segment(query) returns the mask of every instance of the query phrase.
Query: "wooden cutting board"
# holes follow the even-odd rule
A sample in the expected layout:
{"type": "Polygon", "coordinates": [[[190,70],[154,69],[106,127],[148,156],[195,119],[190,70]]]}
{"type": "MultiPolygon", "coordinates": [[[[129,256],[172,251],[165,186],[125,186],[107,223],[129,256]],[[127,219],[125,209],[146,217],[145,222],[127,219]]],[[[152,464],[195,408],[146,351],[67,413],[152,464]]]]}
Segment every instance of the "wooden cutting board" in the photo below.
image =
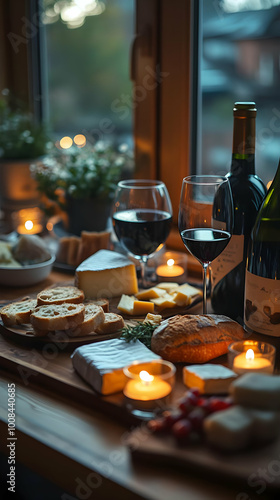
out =
{"type": "Polygon", "coordinates": [[[205,444],[194,444],[183,447],[179,447],[175,442],[172,436],[156,436],[151,434],[146,427],[142,425],[141,428],[137,428],[131,432],[126,441],[133,457],[140,460],[151,461],[154,463],[164,463],[170,467],[181,468],[185,470],[201,470],[204,474],[217,475],[217,481],[219,477],[226,476],[230,480],[239,480],[254,488],[251,492],[255,492],[263,483],[265,488],[280,488],[280,434],[277,441],[264,446],[236,453],[224,453],[216,451],[210,448],[205,444]],[[269,480],[265,481],[261,476],[261,471],[265,471],[269,480]]]}

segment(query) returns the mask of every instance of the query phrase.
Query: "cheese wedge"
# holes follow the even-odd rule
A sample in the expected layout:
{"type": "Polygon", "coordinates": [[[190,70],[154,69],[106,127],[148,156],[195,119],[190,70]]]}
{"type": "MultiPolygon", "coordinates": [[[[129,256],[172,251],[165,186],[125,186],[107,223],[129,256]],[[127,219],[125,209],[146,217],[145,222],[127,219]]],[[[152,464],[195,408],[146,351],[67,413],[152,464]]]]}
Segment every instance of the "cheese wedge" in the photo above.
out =
{"type": "Polygon", "coordinates": [[[164,289],[160,289],[160,288],[156,286],[157,287],[153,287],[146,290],[141,291],[136,294],[136,297],[141,300],[148,300],[153,298],[157,298],[164,295],[166,293],[164,289]]]}
{"type": "Polygon", "coordinates": [[[174,302],[179,306],[186,306],[190,304],[193,298],[197,296],[202,295],[202,291],[188,284],[185,284],[180,286],[172,292],[174,302]]]}
{"type": "Polygon", "coordinates": [[[75,284],[79,289],[83,290],[87,299],[94,299],[102,297],[109,298],[119,296],[123,294],[127,294],[132,295],[138,292],[138,288],[136,272],[134,264],[122,254],[108,250],[100,250],[84,261],[77,267],[75,274],[75,284]]]}
{"type": "Polygon", "coordinates": [[[148,313],[152,313],[154,310],[154,305],[152,302],[140,301],[136,299],[133,297],[123,294],[117,307],[120,311],[126,314],[135,316],[138,315],[143,315],[148,313]]]}
{"type": "Polygon", "coordinates": [[[112,394],[121,391],[124,387],[127,381],[123,371],[124,367],[132,364],[135,360],[142,361],[151,361],[160,358],[138,340],[134,342],[128,343],[124,340],[118,339],[104,341],[82,346],[76,349],[71,357],[74,369],[78,372],[81,377],[92,386],[94,390],[104,395],[112,394]]]}

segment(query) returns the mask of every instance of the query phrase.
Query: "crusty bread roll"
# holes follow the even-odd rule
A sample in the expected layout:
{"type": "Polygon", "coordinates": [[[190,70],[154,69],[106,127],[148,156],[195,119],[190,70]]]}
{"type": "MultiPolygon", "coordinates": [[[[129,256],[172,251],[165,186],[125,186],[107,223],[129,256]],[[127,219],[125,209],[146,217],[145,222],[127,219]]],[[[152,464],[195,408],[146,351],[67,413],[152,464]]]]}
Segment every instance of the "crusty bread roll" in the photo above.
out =
{"type": "Polygon", "coordinates": [[[67,333],[72,337],[87,335],[93,332],[101,325],[102,325],[105,320],[105,314],[103,310],[100,306],[93,304],[85,304],[85,314],[84,321],[80,324],[75,327],[68,330],[67,333]]]}
{"type": "Polygon", "coordinates": [[[0,310],[1,317],[3,322],[6,326],[16,325],[28,323],[30,322],[30,316],[32,312],[33,312],[37,305],[37,299],[29,299],[21,301],[12,303],[5,306],[0,310]]]}
{"type": "Polygon", "coordinates": [[[97,333],[105,334],[112,333],[116,332],[124,327],[124,322],[123,317],[117,314],[113,313],[105,313],[105,319],[104,321],[96,330],[97,333]]]}
{"type": "Polygon", "coordinates": [[[34,328],[35,334],[39,335],[39,334],[47,331],[62,330],[67,330],[71,328],[75,328],[83,322],[85,314],[85,306],[81,304],[62,303],[64,304],[58,304],[44,305],[37,307],[32,313],[30,317],[30,322],[34,328]]]}
{"type": "Polygon", "coordinates": [[[225,316],[221,315],[210,314],[208,315],[177,315],[163,321],[160,326],[155,329],[151,341],[151,349],[163,358],[172,362],[203,363],[226,353],[228,349],[229,344],[236,340],[242,340],[245,335],[245,330],[236,322],[225,316]]]}
{"type": "Polygon", "coordinates": [[[84,295],[83,291],[73,286],[66,286],[64,287],[60,287],[50,288],[38,293],[37,298],[37,304],[38,306],[47,304],[45,305],[68,303],[82,303],[84,299],[84,295]]]}

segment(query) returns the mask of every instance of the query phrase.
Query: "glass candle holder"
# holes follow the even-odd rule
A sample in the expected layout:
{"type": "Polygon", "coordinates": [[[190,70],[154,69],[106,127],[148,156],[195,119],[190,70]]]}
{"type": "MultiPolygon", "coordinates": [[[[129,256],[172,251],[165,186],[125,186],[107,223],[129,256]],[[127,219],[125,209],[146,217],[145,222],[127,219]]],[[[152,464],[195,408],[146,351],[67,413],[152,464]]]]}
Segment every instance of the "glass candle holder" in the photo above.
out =
{"type": "Polygon", "coordinates": [[[229,368],[239,375],[247,373],[253,373],[273,374],[274,368],[276,351],[275,347],[270,344],[264,342],[249,340],[239,341],[230,344],[228,350],[228,360],[229,368]]]}
{"type": "Polygon", "coordinates": [[[12,214],[14,228],[18,234],[39,234],[44,230],[43,221],[44,216],[42,211],[37,207],[32,207],[30,208],[22,209],[12,214]]]}
{"type": "Polygon", "coordinates": [[[186,276],[187,257],[185,253],[172,251],[168,251],[162,254],[158,260],[156,271],[157,281],[177,281],[181,282],[185,280],[186,276]]]}
{"type": "Polygon", "coordinates": [[[165,408],[170,401],[172,391],[175,381],[176,368],[172,363],[160,359],[147,362],[140,362],[136,361],[131,365],[124,368],[123,371],[126,377],[127,381],[123,391],[125,398],[125,404],[130,411],[136,415],[143,417],[150,418],[156,410],[165,408]]]}

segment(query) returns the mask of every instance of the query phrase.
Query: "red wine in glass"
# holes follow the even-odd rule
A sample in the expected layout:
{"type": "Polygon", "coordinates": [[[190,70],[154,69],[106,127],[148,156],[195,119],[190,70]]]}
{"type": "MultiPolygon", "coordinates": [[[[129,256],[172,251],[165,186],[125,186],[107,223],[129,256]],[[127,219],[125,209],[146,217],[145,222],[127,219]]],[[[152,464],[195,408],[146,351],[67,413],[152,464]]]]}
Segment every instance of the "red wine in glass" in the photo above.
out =
{"type": "Polygon", "coordinates": [[[233,223],[233,205],[230,185],[226,177],[216,176],[193,175],[183,179],[180,202],[178,225],[181,237],[185,246],[189,251],[203,266],[203,313],[207,314],[207,292],[206,288],[207,274],[207,268],[212,261],[217,258],[227,245],[231,238],[233,223]]]}
{"type": "Polygon", "coordinates": [[[161,242],[165,241],[170,231],[172,220],[171,214],[167,212],[156,210],[137,209],[133,210],[127,210],[113,214],[113,226],[118,239],[126,250],[136,256],[150,255],[156,251],[161,242]]]}
{"type": "Polygon", "coordinates": [[[114,230],[121,244],[125,250],[139,260],[141,267],[141,279],[140,286],[146,287],[145,274],[146,264],[149,257],[156,251],[160,244],[165,242],[170,232],[172,220],[172,207],[169,195],[166,187],[163,182],[155,180],[142,180],[137,179],[133,180],[119,181],[116,192],[112,218],[114,230]]]}

